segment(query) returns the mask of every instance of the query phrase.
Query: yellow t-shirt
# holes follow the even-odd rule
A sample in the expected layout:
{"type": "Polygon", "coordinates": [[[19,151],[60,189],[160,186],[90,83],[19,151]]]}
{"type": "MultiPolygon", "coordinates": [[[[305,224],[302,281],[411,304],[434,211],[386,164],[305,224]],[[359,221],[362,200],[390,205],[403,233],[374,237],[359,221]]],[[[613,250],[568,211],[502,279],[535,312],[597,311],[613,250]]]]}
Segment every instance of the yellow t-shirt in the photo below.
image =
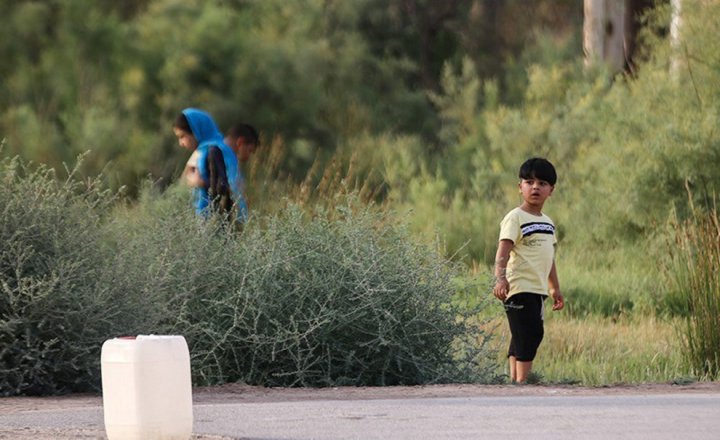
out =
{"type": "Polygon", "coordinates": [[[554,222],[544,214],[538,216],[527,212],[518,207],[509,212],[502,221],[499,239],[511,240],[514,244],[511,250],[506,272],[506,276],[510,286],[508,297],[518,293],[525,292],[548,295],[548,278],[554,259],[556,239],[554,222]]]}

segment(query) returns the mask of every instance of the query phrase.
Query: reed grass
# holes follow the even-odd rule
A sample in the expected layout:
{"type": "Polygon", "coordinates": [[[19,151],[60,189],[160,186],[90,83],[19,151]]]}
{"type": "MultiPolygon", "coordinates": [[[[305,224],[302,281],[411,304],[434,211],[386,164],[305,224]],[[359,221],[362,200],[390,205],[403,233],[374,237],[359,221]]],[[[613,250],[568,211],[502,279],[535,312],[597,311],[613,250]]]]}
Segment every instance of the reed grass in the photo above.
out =
{"type": "Polygon", "coordinates": [[[672,258],[670,274],[675,296],[683,300],[688,310],[688,316],[685,321],[683,350],[688,360],[697,372],[716,379],[720,376],[720,223],[715,205],[705,212],[691,206],[692,215],[686,221],[674,221],[674,244],[671,248],[672,258]]]}
{"type": "Polygon", "coordinates": [[[281,137],[276,136],[269,143],[258,150],[243,171],[248,184],[247,191],[251,212],[262,215],[278,212],[287,200],[312,210],[319,206],[334,209],[343,196],[352,193],[365,203],[380,201],[381,195],[386,188],[384,182],[367,164],[367,160],[360,160],[359,153],[339,150],[327,157],[318,153],[304,177],[299,180],[294,179],[283,171],[283,165],[288,153],[286,144],[281,137]]]}

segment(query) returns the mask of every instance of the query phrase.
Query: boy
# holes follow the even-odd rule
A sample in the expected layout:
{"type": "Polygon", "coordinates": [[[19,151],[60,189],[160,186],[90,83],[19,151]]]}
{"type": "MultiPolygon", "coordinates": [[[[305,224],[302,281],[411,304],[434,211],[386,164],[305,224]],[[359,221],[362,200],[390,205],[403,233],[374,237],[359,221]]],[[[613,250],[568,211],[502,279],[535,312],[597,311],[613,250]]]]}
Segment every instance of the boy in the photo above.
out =
{"type": "Polygon", "coordinates": [[[228,129],[225,135],[224,142],[234,150],[241,164],[245,164],[260,145],[258,132],[252,125],[240,122],[239,122],[228,129]]]}
{"type": "MultiPolygon", "coordinates": [[[[238,159],[239,165],[245,166],[250,158],[251,155],[255,153],[260,143],[258,134],[255,128],[251,125],[240,122],[232,126],[226,133],[224,139],[225,144],[229,146],[235,153],[238,159]]],[[[249,204],[246,192],[245,180],[241,178],[239,183],[240,189],[243,199],[249,204]]]]}
{"type": "Polygon", "coordinates": [[[564,306],[564,299],[561,293],[554,258],[556,240],[555,227],[551,219],[542,212],[545,201],[552,194],[557,178],[553,165],[544,158],[532,158],[523,163],[519,171],[519,187],[523,200],[522,204],[508,213],[501,223],[499,242],[495,260],[495,275],[496,283],[493,290],[494,296],[503,301],[511,330],[511,338],[508,355],[511,382],[525,383],[532,368],[532,363],[544,335],[543,320],[543,301],[549,294],[553,299],[553,310],[561,310],[564,306]]]}

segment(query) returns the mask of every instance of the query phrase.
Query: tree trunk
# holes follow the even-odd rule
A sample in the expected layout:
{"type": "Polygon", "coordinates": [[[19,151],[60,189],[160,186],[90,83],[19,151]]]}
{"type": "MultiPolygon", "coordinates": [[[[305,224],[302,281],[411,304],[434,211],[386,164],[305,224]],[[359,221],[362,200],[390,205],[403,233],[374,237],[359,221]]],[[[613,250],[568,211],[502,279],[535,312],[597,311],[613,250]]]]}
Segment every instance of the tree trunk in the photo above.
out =
{"type": "Polygon", "coordinates": [[[672,14],[670,28],[670,40],[672,51],[670,62],[670,74],[672,78],[677,78],[680,69],[682,57],[681,48],[682,7],[682,0],[671,0],[672,14]]]}
{"type": "Polygon", "coordinates": [[[628,56],[625,43],[627,23],[627,8],[625,0],[584,0],[584,16],[583,39],[586,66],[591,66],[601,63],[606,64],[612,73],[616,73],[624,69],[628,56]]]}

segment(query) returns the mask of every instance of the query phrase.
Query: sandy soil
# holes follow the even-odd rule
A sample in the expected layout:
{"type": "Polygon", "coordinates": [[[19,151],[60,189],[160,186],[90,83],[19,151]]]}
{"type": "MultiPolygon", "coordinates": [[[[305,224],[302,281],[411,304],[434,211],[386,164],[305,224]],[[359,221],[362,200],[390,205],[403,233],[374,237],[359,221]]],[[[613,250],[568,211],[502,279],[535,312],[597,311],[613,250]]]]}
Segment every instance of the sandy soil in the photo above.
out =
{"type": "MultiPolygon", "coordinates": [[[[620,385],[604,387],[588,387],[556,385],[552,386],[544,385],[483,385],[461,384],[397,387],[363,387],[313,388],[267,388],[236,384],[231,384],[215,387],[202,387],[193,389],[193,399],[195,403],[223,403],[296,401],[309,400],[347,400],[402,399],[444,397],[470,397],[493,396],[534,395],[540,396],[575,395],[628,395],[694,393],[720,393],[720,382],[701,382],[684,385],[664,384],[620,385]]],[[[0,398],[0,414],[45,410],[90,407],[102,407],[102,398],[97,395],[70,395],[51,397],[22,397],[0,398]]],[[[105,439],[104,431],[91,429],[76,429],[71,431],[47,430],[40,430],[29,427],[10,431],[0,429],[0,439],[34,440],[105,439]]],[[[225,440],[228,438],[218,436],[196,435],[193,440],[225,440]]]]}

